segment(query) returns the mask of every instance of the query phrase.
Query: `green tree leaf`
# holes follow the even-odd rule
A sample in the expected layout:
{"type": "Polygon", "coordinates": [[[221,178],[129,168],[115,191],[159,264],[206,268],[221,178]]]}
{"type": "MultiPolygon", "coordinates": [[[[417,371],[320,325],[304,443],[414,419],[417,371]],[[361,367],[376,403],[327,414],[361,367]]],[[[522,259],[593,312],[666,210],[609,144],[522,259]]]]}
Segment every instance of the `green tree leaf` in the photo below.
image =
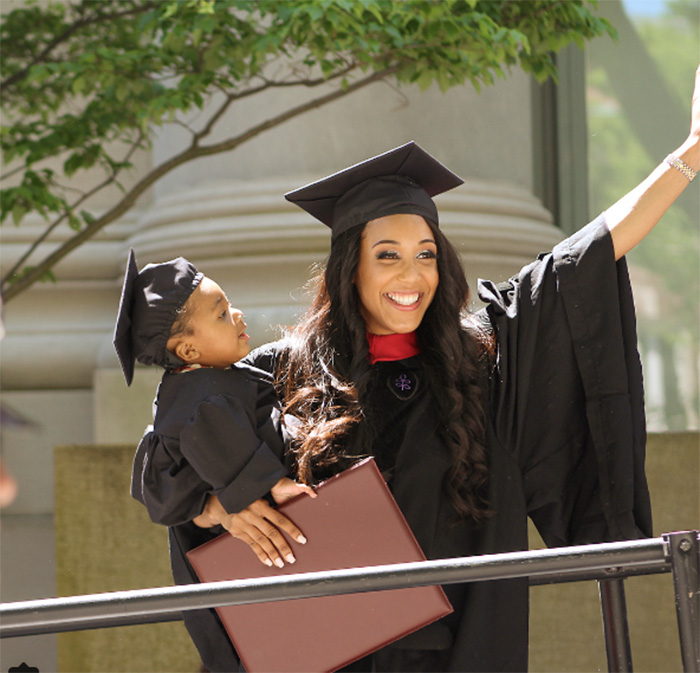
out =
{"type": "MultiPolygon", "coordinates": [[[[10,216],[17,225],[30,212],[61,218],[66,211],[82,242],[130,208],[147,188],[178,165],[213,153],[227,151],[294,116],[383,78],[428,89],[434,82],[443,91],[468,81],[478,90],[504,74],[504,68],[517,65],[541,79],[556,73],[552,51],[613,30],[594,14],[593,6],[581,0],[162,0],[49,0],[41,3],[4,3],[0,33],[3,55],[0,100],[3,116],[0,138],[3,162],[13,170],[18,185],[3,191],[2,221],[10,216]],[[256,94],[295,86],[308,96],[306,104],[282,112],[272,121],[251,120],[249,128],[219,142],[212,142],[220,105],[228,108],[256,94]],[[191,120],[192,145],[176,157],[148,170],[131,189],[123,187],[121,179],[135,149],[146,147],[158,126],[175,121],[187,125],[191,120]],[[107,209],[111,216],[92,219],[71,215],[83,197],[79,188],[87,170],[105,189],[113,185],[122,190],[107,209]],[[63,168],[57,176],[43,175],[34,168],[47,160],[63,168]],[[326,93],[319,93],[319,82],[325,81],[326,93]],[[206,112],[208,102],[216,112],[208,116],[206,112]],[[124,148],[120,157],[113,148],[124,148]]],[[[14,287],[8,291],[9,277],[1,281],[6,300],[15,297],[75,246],[71,239],[17,280],[19,269],[10,269],[14,287]]]]}

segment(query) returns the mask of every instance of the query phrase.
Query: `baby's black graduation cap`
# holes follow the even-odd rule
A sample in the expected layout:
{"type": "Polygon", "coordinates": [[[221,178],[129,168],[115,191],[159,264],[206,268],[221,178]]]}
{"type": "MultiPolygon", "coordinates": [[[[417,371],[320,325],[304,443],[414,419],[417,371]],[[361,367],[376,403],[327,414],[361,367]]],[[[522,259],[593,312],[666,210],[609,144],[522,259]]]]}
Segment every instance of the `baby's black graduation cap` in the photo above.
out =
{"type": "Polygon", "coordinates": [[[164,263],[147,265],[139,273],[133,250],[130,249],[124,280],[113,341],[127,384],[131,384],[136,360],[147,365],[156,364],[168,369],[184,365],[182,361],[166,349],[166,344],[178,312],[204,277],[190,262],[181,257],[164,263]]]}
{"type": "Polygon", "coordinates": [[[414,214],[422,216],[434,225],[438,226],[438,213],[432,197],[462,184],[463,180],[443,165],[417,144],[412,141],[286,194],[284,198],[294,203],[331,228],[333,239],[350,228],[377,218],[394,214],[414,214]]]}

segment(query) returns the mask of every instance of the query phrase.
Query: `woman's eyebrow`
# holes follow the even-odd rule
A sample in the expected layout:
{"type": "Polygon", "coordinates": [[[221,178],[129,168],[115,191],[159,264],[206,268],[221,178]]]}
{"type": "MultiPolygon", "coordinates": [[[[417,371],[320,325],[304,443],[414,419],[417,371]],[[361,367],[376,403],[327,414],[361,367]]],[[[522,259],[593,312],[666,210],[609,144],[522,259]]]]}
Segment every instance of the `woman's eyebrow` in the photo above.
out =
{"type": "Polygon", "coordinates": [[[376,242],[376,243],[372,245],[372,248],[376,247],[377,245],[386,244],[399,245],[399,242],[394,240],[381,240],[376,242]]]}
{"type": "MultiPolygon", "coordinates": [[[[398,241],[385,239],[376,242],[372,246],[372,248],[382,244],[401,245],[398,241]]],[[[434,239],[424,239],[419,242],[419,245],[422,245],[426,243],[430,243],[435,244],[434,239]]]]}

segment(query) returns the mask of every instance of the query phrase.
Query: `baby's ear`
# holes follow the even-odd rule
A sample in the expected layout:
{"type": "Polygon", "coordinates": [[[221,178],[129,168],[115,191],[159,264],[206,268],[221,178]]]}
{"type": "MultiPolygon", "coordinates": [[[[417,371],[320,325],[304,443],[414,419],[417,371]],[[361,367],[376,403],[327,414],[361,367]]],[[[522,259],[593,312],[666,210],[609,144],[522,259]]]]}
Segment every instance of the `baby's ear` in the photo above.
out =
{"type": "Polygon", "coordinates": [[[180,340],[175,346],[173,350],[174,354],[186,363],[193,363],[198,359],[200,354],[192,343],[185,340],[180,340]]]}

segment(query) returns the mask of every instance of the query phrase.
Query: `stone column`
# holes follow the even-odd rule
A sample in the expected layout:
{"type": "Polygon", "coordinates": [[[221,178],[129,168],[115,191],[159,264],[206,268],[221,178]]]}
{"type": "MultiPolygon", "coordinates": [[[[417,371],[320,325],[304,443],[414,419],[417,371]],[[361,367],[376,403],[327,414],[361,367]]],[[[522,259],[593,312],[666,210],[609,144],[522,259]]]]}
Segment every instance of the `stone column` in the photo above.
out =
{"type": "MultiPolygon", "coordinates": [[[[479,276],[503,280],[562,237],[533,195],[530,82],[518,70],[478,95],[468,86],[442,94],[436,89],[425,92],[377,84],[344,100],[305,115],[256,138],[231,153],[194,162],[168,175],[125,217],[70,255],[56,270],[57,283],[37,285],[5,308],[7,336],[1,347],[3,403],[13,405],[41,425],[41,434],[2,430],[3,458],[20,482],[20,497],[3,515],[22,514],[22,531],[50,518],[53,510],[53,447],[58,444],[136,444],[151,416],[151,403],[160,374],[157,370],[138,367],[131,389],[124,383],[111,343],[124,266],[129,246],[134,248],[140,265],[184,255],[219,282],[245,314],[255,345],[276,337],[274,325],[291,323],[308,302],[302,288],[314,267],[328,256],[329,231],[283,199],[284,192],[413,139],[467,180],[464,186],[438,198],[442,226],[462,254],[472,287],[479,276]]],[[[16,561],[3,561],[3,575],[17,578],[24,571],[47,575],[45,559],[54,557],[51,530],[40,529],[45,550],[32,550],[31,562],[19,536],[6,524],[3,528],[3,548],[16,550],[16,561]]],[[[217,137],[266,119],[294,100],[295,93],[285,91],[255,102],[247,101],[230,113],[217,137]]],[[[182,126],[172,125],[159,130],[151,155],[142,157],[143,165],[157,164],[188,140],[182,126]]],[[[40,230],[32,224],[16,229],[3,227],[2,258],[4,265],[40,230]]],[[[51,589],[17,585],[12,601],[51,594],[51,589]]],[[[55,656],[49,643],[42,668],[52,669],[55,656]]]]}
{"type": "MultiPolygon", "coordinates": [[[[309,299],[302,289],[316,265],[326,258],[330,243],[329,230],[283,199],[284,192],[413,139],[466,179],[465,185],[437,198],[442,226],[462,255],[473,288],[477,277],[506,278],[562,237],[547,212],[532,195],[532,149],[530,137],[530,85],[528,77],[515,71],[510,78],[478,95],[469,87],[442,94],[436,89],[420,93],[415,87],[400,90],[379,83],[345,100],[311,112],[245,144],[232,153],[201,160],[172,172],[158,184],[152,205],[140,215],[120,254],[125,259],[127,247],[134,247],[139,264],[185,255],[222,285],[233,303],[244,311],[254,346],[278,336],[277,326],[292,323],[309,299]]],[[[115,412],[115,395],[125,396],[109,345],[102,348],[96,378],[96,441],[132,441],[142,430],[115,412]]],[[[268,118],[292,100],[286,91],[283,99],[272,97],[244,105],[224,120],[222,136],[254,121],[268,118]]],[[[160,134],[154,148],[155,162],[172,154],[188,135],[180,127],[169,127],[160,134]]],[[[129,402],[127,416],[137,413],[129,402]]],[[[148,375],[149,396],[153,377],[148,375]]]]}

